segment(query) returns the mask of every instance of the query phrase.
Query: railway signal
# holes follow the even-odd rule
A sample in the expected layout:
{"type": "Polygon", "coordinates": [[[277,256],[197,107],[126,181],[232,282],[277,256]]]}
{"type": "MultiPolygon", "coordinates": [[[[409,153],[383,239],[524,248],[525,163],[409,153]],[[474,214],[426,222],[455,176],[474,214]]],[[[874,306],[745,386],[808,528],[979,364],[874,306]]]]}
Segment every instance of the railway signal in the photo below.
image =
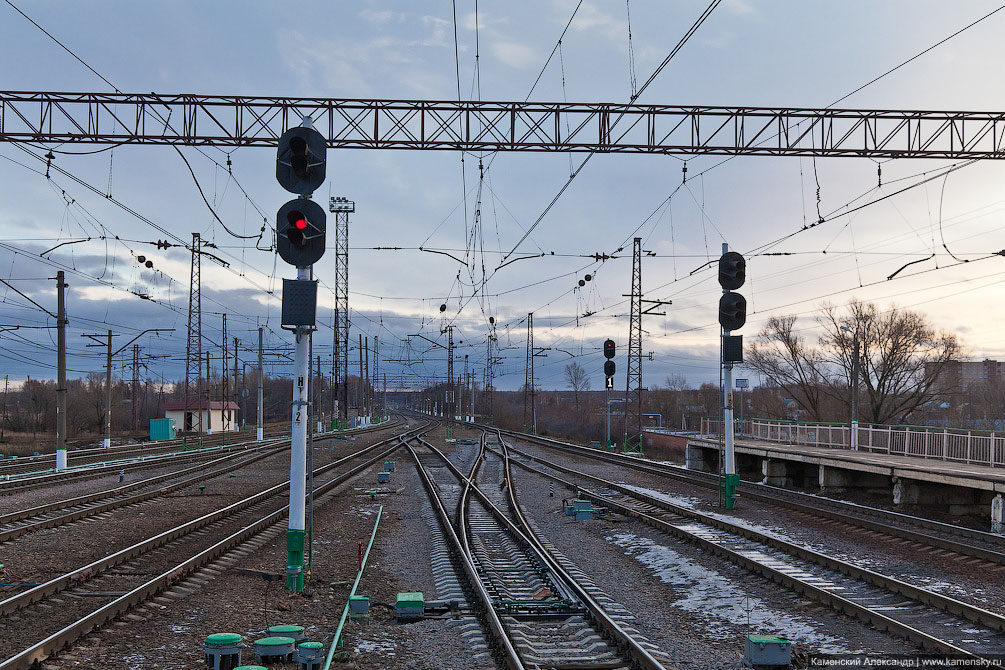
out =
{"type": "Polygon", "coordinates": [[[737,252],[728,250],[728,245],[723,244],[723,253],[719,260],[718,279],[723,292],[719,302],[718,313],[719,322],[722,328],[721,341],[721,362],[725,389],[723,410],[724,458],[723,470],[724,474],[725,507],[732,510],[735,506],[735,490],[739,480],[735,467],[732,395],[732,375],[734,363],[742,362],[742,336],[731,335],[731,331],[742,329],[746,319],[746,301],[743,295],[734,292],[745,284],[746,263],[743,256],[737,252]]]}
{"type": "Polygon", "coordinates": [[[292,193],[308,197],[324,182],[326,174],[326,152],[327,144],[323,136],[316,130],[308,126],[302,126],[289,129],[281,136],[278,145],[276,164],[276,178],[281,186],[292,193]]]}
{"type": "Polygon", "coordinates": [[[613,379],[616,369],[616,364],[612,359],[615,357],[616,345],[612,339],[607,339],[603,344],[603,354],[606,359],[604,363],[605,385],[606,394],[605,425],[605,448],[611,448],[610,429],[610,393],[613,386],[613,379]]]}
{"type": "Polygon", "coordinates": [[[297,267],[307,267],[315,263],[325,254],[326,213],[318,203],[304,198],[299,198],[282,205],[277,214],[277,250],[281,258],[288,263],[297,267]]]}
{"type": "Polygon", "coordinates": [[[308,353],[311,334],[316,328],[316,298],[317,284],[312,275],[312,265],[325,254],[326,211],[309,197],[325,180],[327,143],[322,135],[311,127],[310,117],[304,117],[302,126],[285,131],[279,139],[276,160],[276,179],[283,188],[300,196],[287,202],[278,210],[276,219],[277,251],[282,259],[297,268],[297,278],[293,280],[284,279],[282,307],[282,326],[295,332],[294,377],[292,411],[289,524],[287,534],[286,586],[290,591],[301,591],[310,569],[310,536],[306,521],[308,455],[307,450],[307,432],[310,419],[308,353]]]}

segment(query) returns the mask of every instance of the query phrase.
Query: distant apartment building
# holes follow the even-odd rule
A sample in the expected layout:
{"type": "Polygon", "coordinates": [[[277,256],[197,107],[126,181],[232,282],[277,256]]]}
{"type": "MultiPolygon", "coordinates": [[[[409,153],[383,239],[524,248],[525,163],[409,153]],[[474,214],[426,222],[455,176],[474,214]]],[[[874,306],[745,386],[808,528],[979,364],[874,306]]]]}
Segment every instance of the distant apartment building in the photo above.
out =
{"type": "MultiPolygon", "coordinates": [[[[953,391],[967,391],[971,385],[995,385],[1005,379],[1005,362],[987,359],[982,361],[948,361],[941,375],[942,387],[953,391]]],[[[925,366],[930,368],[931,364],[925,366]]]]}

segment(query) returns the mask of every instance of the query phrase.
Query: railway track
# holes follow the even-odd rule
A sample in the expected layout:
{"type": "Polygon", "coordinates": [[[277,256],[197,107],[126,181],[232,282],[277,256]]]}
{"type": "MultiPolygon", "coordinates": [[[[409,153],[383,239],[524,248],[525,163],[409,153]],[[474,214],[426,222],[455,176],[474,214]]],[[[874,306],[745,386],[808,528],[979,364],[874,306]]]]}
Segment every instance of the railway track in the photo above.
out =
{"type": "Polygon", "coordinates": [[[145,479],[111,489],[53,502],[31,508],[0,515],[0,543],[11,540],[29,533],[66,524],[123,507],[156,500],[174,492],[240,469],[274,455],[289,450],[287,445],[276,447],[284,440],[272,440],[246,454],[242,454],[238,457],[228,455],[178,471],[145,479]],[[181,478],[178,482],[166,483],[181,478]]]}
{"type": "MultiPolygon", "coordinates": [[[[9,654],[0,664],[0,670],[24,670],[56,653],[85,634],[161,592],[177,587],[181,583],[200,583],[215,562],[252,541],[255,536],[275,527],[286,518],[288,508],[281,495],[290,486],[288,481],[144,540],[0,602],[0,617],[5,629],[17,633],[7,635],[0,645],[7,646],[14,640],[33,640],[23,649],[0,649],[0,657],[9,654]]],[[[318,505],[340,485],[381,460],[400,447],[404,438],[432,430],[430,423],[392,436],[315,470],[315,500],[318,505]],[[361,458],[366,459],[339,474],[336,469],[361,458]]]]}
{"type": "Polygon", "coordinates": [[[632,627],[633,616],[611,600],[544,540],[524,517],[515,496],[506,456],[494,457],[486,444],[492,440],[484,432],[477,455],[473,458],[469,474],[462,473],[443,452],[421,438],[419,450],[409,446],[421,478],[479,605],[483,624],[493,642],[498,660],[508,668],[605,669],[627,668],[663,669],[662,655],[632,627]]]}
{"type": "Polygon", "coordinates": [[[546,464],[552,472],[515,460],[520,467],[560,483],[602,506],[656,528],[844,613],[901,636],[929,651],[987,659],[998,656],[1005,647],[1005,617],[897,579],[860,567],[717,516],[708,515],[634,490],[611,481],[553,463],[546,464]],[[576,480],[557,477],[554,470],[570,475],[576,480]],[[584,481],[596,488],[587,488],[584,481]]]}
{"type": "MultiPolygon", "coordinates": [[[[962,557],[978,558],[988,563],[990,567],[1005,565],[1005,537],[995,534],[909,515],[804,493],[778,487],[742,482],[738,490],[741,498],[793,510],[800,513],[923,545],[952,552],[962,557]]],[[[694,471],[675,466],[645,461],[636,457],[619,455],[517,432],[501,430],[502,434],[574,456],[596,460],[660,477],[665,477],[708,489],[714,489],[719,485],[715,474],[694,471]]]]}
{"type": "MultiPolygon", "coordinates": [[[[102,465],[103,461],[99,461],[89,466],[58,472],[52,471],[30,475],[21,475],[14,478],[5,480],[0,475],[0,496],[18,493],[64,483],[85,481],[109,476],[120,472],[128,473],[199,461],[223,453],[232,453],[259,447],[262,443],[255,441],[207,447],[201,450],[172,454],[168,452],[162,455],[155,454],[143,457],[138,461],[125,462],[115,461],[102,465]]],[[[395,427],[400,421],[342,433],[339,435],[359,435],[395,427]]],[[[288,439],[288,435],[282,435],[271,439],[288,439]]],[[[328,435],[325,439],[336,437],[328,435]]]]}
{"type": "MultiPolygon", "coordinates": [[[[70,465],[78,466],[117,460],[145,457],[178,450],[189,444],[199,444],[199,436],[191,436],[185,440],[181,438],[146,443],[117,445],[107,448],[99,447],[75,449],[68,449],[68,458],[70,465]]],[[[22,457],[0,461],[0,478],[36,471],[42,472],[55,469],[55,453],[47,453],[36,456],[22,457]]],[[[223,432],[203,437],[202,447],[223,446],[223,432]]],[[[280,437],[286,432],[284,428],[271,428],[266,431],[265,440],[280,437]]],[[[248,433],[227,433],[230,439],[240,438],[248,433]]]]}

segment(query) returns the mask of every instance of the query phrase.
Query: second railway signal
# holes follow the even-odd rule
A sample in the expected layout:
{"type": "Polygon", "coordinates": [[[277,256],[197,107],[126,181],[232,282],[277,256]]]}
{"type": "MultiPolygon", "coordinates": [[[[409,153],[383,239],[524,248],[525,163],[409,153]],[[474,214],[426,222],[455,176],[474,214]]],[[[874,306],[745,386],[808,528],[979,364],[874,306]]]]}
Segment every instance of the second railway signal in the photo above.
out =
{"type": "Polygon", "coordinates": [[[326,174],[326,152],[327,144],[323,136],[316,130],[310,127],[300,126],[287,130],[279,139],[276,163],[276,177],[281,186],[288,191],[301,195],[310,195],[324,182],[326,174]]]}
{"type": "Polygon", "coordinates": [[[605,358],[609,359],[613,359],[615,355],[615,343],[612,339],[607,339],[604,343],[603,347],[603,351],[605,358]]]}
{"type": "Polygon", "coordinates": [[[723,329],[727,331],[739,330],[745,324],[746,314],[746,300],[741,294],[730,291],[724,292],[719,302],[719,322],[723,329]]]}
{"type": "Polygon", "coordinates": [[[326,212],[317,202],[304,198],[298,198],[285,203],[277,213],[277,251],[284,261],[298,267],[307,267],[318,261],[325,253],[326,212]]]}

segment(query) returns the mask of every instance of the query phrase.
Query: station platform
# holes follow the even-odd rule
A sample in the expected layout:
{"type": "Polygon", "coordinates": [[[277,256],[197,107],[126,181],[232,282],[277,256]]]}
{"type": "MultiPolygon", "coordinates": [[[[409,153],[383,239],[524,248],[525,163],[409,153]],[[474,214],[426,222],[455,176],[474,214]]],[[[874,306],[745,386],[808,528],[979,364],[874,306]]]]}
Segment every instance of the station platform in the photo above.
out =
{"type": "MultiPolygon", "coordinates": [[[[757,440],[738,436],[734,443],[738,471],[742,479],[759,479],[766,484],[785,487],[819,488],[822,493],[853,490],[891,496],[893,504],[907,508],[938,508],[951,514],[989,516],[994,498],[1005,493],[1005,468],[994,467],[918,457],[894,455],[827,447],[797,445],[757,440]]],[[[717,440],[700,437],[687,437],[686,464],[689,469],[714,472],[718,469],[719,445],[717,440]]]]}

